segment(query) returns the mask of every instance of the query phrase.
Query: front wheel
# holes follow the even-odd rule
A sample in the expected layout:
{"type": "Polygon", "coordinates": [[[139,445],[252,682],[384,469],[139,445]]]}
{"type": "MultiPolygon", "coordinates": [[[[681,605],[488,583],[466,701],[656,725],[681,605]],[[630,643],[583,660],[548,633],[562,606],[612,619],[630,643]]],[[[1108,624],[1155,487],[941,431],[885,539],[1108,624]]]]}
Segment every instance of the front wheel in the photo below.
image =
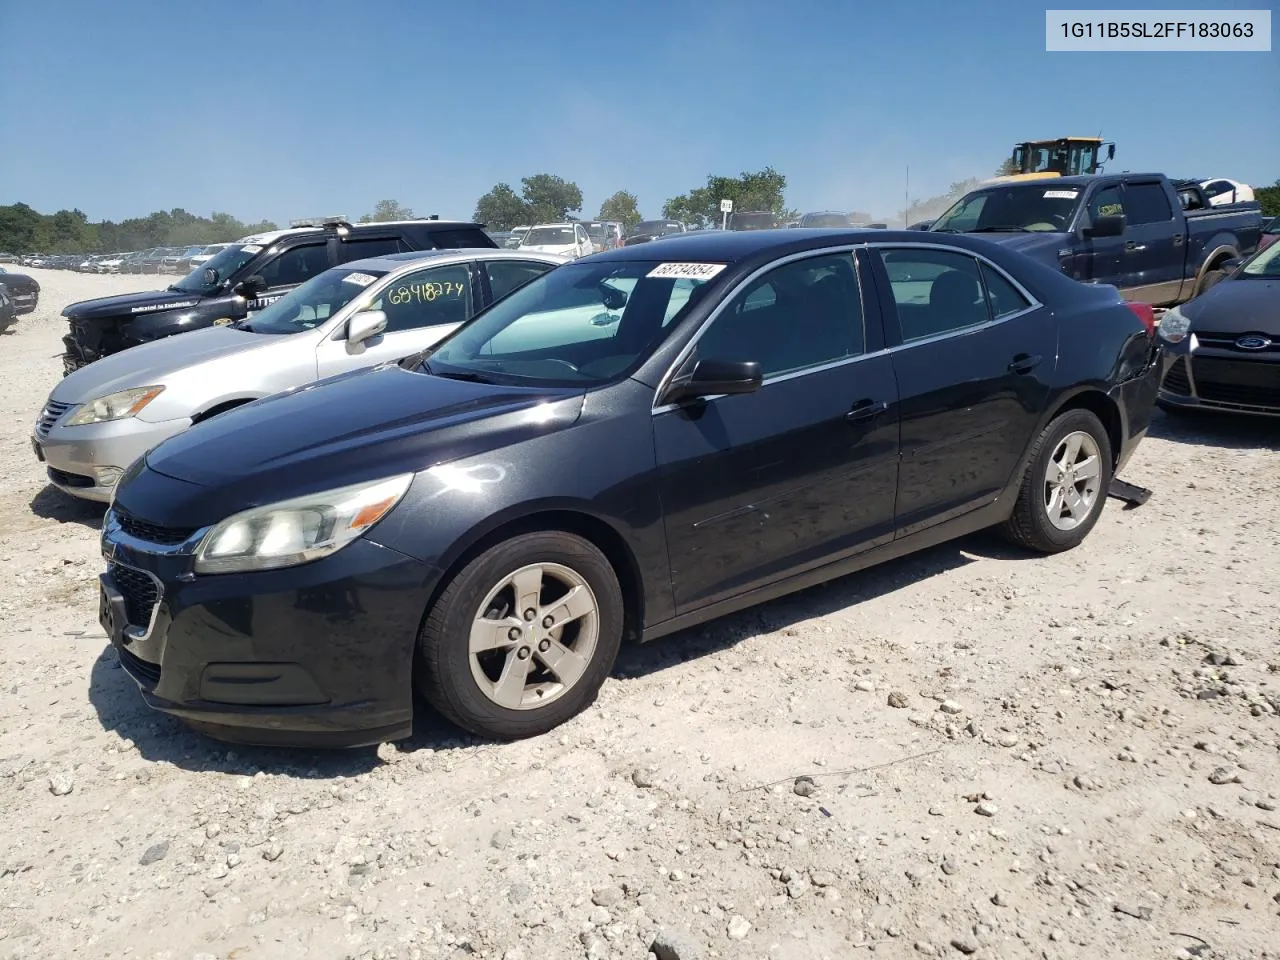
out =
{"type": "Polygon", "coordinates": [[[419,638],[418,687],[428,702],[453,723],[482,736],[508,740],[541,735],[589,707],[612,668],[620,646],[624,619],[621,589],[610,562],[592,543],[562,531],[520,535],[491,548],[466,565],[450,582],[431,609],[419,638]]]}
{"type": "Polygon", "coordinates": [[[1023,547],[1043,553],[1054,553],[1073,548],[1083,541],[1096,523],[1104,506],[1111,477],[1112,453],[1107,432],[1096,415],[1085,409],[1072,409],[1061,414],[1048,424],[1037,440],[1011,516],[1001,530],[1007,538],[1023,547]]]}

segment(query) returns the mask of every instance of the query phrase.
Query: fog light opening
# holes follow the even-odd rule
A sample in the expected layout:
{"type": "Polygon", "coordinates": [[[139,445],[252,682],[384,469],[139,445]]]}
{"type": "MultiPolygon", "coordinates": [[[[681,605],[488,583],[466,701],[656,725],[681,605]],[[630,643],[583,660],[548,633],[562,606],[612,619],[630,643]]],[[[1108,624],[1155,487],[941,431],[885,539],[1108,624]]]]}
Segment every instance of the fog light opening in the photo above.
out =
{"type": "Polygon", "coordinates": [[[122,468],[111,466],[106,467],[97,467],[93,468],[93,476],[97,486],[105,488],[114,488],[124,472],[122,468]]]}

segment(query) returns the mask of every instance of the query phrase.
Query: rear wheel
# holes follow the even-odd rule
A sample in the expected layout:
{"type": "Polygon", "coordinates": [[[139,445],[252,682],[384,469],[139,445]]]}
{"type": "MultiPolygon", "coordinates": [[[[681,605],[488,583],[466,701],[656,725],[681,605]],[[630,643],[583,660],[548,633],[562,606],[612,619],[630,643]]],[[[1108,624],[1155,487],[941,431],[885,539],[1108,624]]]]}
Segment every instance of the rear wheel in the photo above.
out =
{"type": "Polygon", "coordinates": [[[1051,421],[1037,440],[1012,514],[1001,530],[1010,540],[1029,549],[1045,553],[1060,552],[1078,546],[1096,524],[1104,505],[1111,478],[1112,452],[1107,432],[1095,414],[1085,409],[1067,410],[1051,421]]]}
{"type": "Polygon", "coordinates": [[[518,536],[494,546],[466,565],[450,582],[431,609],[419,639],[418,686],[427,701],[449,720],[474,733],[498,739],[517,739],[546,733],[592,704],[616,658],[623,630],[623,600],[617,577],[605,556],[591,543],[564,532],[540,532],[518,536]]]}
{"type": "Polygon", "coordinates": [[[1196,289],[1196,296],[1204,293],[1226,277],[1226,272],[1220,269],[1215,268],[1207,271],[1202,277],[1199,284],[1196,289]]]}

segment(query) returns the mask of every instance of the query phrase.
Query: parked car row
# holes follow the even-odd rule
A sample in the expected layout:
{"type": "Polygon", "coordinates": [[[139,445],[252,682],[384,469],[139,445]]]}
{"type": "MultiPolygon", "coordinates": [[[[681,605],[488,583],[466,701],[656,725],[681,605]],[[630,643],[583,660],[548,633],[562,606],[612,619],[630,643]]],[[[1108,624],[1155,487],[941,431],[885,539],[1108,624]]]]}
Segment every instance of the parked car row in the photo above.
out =
{"type": "Polygon", "coordinates": [[[79,272],[105,274],[129,273],[138,274],[184,274],[211,258],[228,244],[204,244],[179,247],[157,247],[139,251],[96,254],[63,254],[55,255],[33,254],[17,259],[24,265],[49,269],[75,270],[79,272]]]}
{"type": "Polygon", "coordinates": [[[1108,490],[1146,431],[1163,367],[1151,307],[1125,302],[1113,286],[1083,284],[986,237],[847,229],[676,232],[584,257],[499,248],[476,224],[410,221],[399,224],[329,224],[244,238],[169,290],[71,305],[66,311],[81,360],[40,411],[31,442],[56,485],[77,496],[110,501],[103,529],[100,622],[147,703],[224,739],[263,743],[358,745],[408,736],[417,693],[463,728],[498,739],[540,735],[593,702],[624,640],[646,640],[988,526],[1032,551],[1057,552],[1078,545],[1098,521],[1108,490]]]}

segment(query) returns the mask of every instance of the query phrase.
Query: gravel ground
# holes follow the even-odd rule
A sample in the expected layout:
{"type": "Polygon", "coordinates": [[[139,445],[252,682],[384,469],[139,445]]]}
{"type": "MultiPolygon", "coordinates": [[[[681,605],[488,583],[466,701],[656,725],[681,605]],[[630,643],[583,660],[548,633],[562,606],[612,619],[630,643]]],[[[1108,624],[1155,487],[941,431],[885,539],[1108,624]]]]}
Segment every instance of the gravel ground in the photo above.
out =
{"type": "Polygon", "coordinates": [[[42,307],[0,340],[0,811],[0,958],[525,958],[710,958],[985,957],[1280,958],[1280,503],[1277,423],[1158,418],[1125,477],[1156,492],[1149,504],[1132,511],[1113,501],[1084,547],[1053,558],[1026,557],[987,535],[967,538],[623,654],[596,707],[546,738],[509,745],[482,744],[425,715],[412,741],[368,751],[329,753],[228,749],[147,710],[96,626],[97,508],[72,502],[47,486],[26,439],[38,409],[59,376],[60,307],[71,300],[156,286],[155,279],[32,271],[43,284],[42,307]]]}

